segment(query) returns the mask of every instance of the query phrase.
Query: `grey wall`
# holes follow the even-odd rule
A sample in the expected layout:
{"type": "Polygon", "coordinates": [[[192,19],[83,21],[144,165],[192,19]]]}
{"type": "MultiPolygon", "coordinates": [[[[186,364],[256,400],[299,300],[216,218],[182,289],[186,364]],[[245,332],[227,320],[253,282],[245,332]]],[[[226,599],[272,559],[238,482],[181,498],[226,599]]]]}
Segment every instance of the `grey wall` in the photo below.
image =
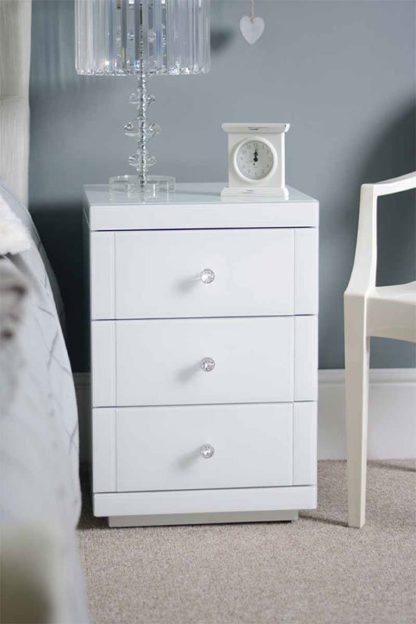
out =
{"type": "MultiPolygon", "coordinates": [[[[239,20],[247,11],[248,1],[214,1],[212,11],[213,55],[211,72],[208,76],[154,78],[152,88],[158,100],[151,113],[162,125],[164,133],[153,142],[152,149],[159,161],[158,171],[175,175],[179,181],[214,181],[226,178],[226,138],[220,128],[222,121],[266,120],[291,122],[292,126],[287,138],[287,177],[290,184],[321,200],[321,279],[320,368],[343,367],[342,294],[349,278],[354,252],[360,183],[397,176],[416,168],[415,95],[415,2],[403,0],[256,1],[257,13],[266,20],[266,32],[256,46],[249,47],[239,34],[239,20]]],[[[127,99],[135,80],[77,77],[73,64],[73,2],[69,0],[34,0],[32,37],[30,205],[61,286],[66,307],[69,347],[74,370],[85,370],[88,365],[85,343],[85,316],[81,230],[81,188],[84,183],[105,183],[111,174],[127,172],[126,159],[132,148],[121,127],[132,115],[127,99]]],[[[416,279],[414,194],[406,193],[397,200],[383,200],[380,212],[379,283],[391,283],[416,279]]],[[[395,367],[416,365],[416,352],[412,345],[374,340],[372,366],[395,367]]]]}

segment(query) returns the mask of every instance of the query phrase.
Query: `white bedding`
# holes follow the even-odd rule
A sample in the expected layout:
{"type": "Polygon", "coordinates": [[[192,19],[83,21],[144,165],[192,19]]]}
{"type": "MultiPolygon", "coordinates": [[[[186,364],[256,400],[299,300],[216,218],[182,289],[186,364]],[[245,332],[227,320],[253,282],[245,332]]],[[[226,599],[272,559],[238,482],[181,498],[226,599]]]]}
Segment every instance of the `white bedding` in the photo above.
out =
{"type": "Polygon", "coordinates": [[[83,583],[76,544],[75,528],[79,518],[81,503],[79,476],[78,418],[72,374],[48,273],[41,252],[41,244],[28,214],[11,194],[0,183],[0,193],[19,216],[24,218],[33,238],[31,249],[20,254],[0,256],[0,295],[3,299],[0,316],[0,524],[8,527],[29,526],[43,536],[47,533],[55,544],[54,555],[59,557],[60,597],[52,612],[59,615],[59,621],[82,623],[88,621],[83,583]],[[23,306],[20,320],[13,309],[7,310],[5,294],[9,284],[15,284],[15,291],[23,306]],[[8,330],[1,333],[1,324],[8,330]]]}

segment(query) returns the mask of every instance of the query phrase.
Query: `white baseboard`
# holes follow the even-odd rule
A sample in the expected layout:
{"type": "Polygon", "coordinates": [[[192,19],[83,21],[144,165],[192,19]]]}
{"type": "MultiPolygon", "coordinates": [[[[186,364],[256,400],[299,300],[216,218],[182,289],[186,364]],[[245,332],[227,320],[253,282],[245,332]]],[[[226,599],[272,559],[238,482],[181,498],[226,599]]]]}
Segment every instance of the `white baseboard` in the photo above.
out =
{"type": "MultiPolygon", "coordinates": [[[[368,459],[399,459],[416,457],[416,369],[371,369],[370,374],[370,399],[368,449],[368,459]]],[[[319,375],[319,411],[318,454],[319,459],[345,459],[345,441],[344,370],[320,370],[319,375]]],[[[80,418],[81,444],[81,459],[86,462],[89,454],[90,440],[88,426],[89,395],[90,377],[88,373],[74,373],[80,418]]]]}
{"type": "MultiPolygon", "coordinates": [[[[370,373],[369,406],[368,459],[404,459],[416,457],[416,369],[371,369],[370,373]]],[[[319,459],[346,459],[345,443],[345,370],[320,370],[319,375],[319,410],[318,455],[319,459]]]]}

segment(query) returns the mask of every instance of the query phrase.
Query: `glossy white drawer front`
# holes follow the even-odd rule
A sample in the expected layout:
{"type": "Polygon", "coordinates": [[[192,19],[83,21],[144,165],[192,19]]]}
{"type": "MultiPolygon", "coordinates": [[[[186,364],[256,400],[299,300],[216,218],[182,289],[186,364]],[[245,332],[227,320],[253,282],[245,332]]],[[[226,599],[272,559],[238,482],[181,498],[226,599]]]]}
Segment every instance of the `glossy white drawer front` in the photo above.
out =
{"type": "Polygon", "coordinates": [[[293,395],[294,320],[290,317],[275,318],[233,319],[183,319],[164,321],[116,321],[116,381],[117,405],[180,405],[194,403],[241,403],[261,401],[292,401],[293,395]],[[213,360],[215,367],[212,371],[204,371],[201,366],[204,360],[213,360]]]}
{"type": "Polygon", "coordinates": [[[93,410],[93,492],[199,489],[209,488],[295,486],[316,484],[316,403],[305,402],[290,404],[267,404],[122,408],[102,408],[93,410]],[[202,453],[208,445],[212,457],[203,457],[202,453]]]}
{"type": "Polygon", "coordinates": [[[270,318],[191,319],[140,321],[100,321],[93,323],[93,406],[115,405],[120,406],[289,401],[294,400],[294,385],[295,317],[274,317],[270,318]]]}
{"type": "Polygon", "coordinates": [[[313,229],[271,229],[160,231],[97,232],[91,234],[92,319],[126,319],[287,315],[317,313],[316,263],[317,259],[317,231],[313,229]]]}
{"type": "Polygon", "coordinates": [[[293,476],[292,463],[292,405],[276,405],[173,407],[117,410],[116,419],[117,459],[117,491],[133,491],[167,489],[195,489],[291,485],[293,476]],[[205,448],[212,449],[213,455],[207,458],[202,457],[201,449],[205,448]]]}

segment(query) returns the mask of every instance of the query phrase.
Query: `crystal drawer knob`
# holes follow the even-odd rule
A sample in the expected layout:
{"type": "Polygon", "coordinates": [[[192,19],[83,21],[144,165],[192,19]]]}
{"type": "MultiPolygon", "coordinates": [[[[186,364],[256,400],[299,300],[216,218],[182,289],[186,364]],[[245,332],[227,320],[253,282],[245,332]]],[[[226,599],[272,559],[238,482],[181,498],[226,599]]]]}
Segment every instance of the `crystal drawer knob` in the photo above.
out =
{"type": "Polygon", "coordinates": [[[215,452],[215,450],[213,446],[209,444],[205,444],[200,448],[200,452],[201,456],[205,459],[209,459],[212,458],[215,452]]]}
{"type": "Polygon", "coordinates": [[[202,370],[205,372],[211,372],[215,367],[215,361],[211,358],[207,357],[202,360],[200,365],[202,370]]]}
{"type": "Polygon", "coordinates": [[[203,284],[208,284],[212,283],[215,279],[215,272],[210,269],[204,269],[200,274],[200,279],[203,284]]]}

